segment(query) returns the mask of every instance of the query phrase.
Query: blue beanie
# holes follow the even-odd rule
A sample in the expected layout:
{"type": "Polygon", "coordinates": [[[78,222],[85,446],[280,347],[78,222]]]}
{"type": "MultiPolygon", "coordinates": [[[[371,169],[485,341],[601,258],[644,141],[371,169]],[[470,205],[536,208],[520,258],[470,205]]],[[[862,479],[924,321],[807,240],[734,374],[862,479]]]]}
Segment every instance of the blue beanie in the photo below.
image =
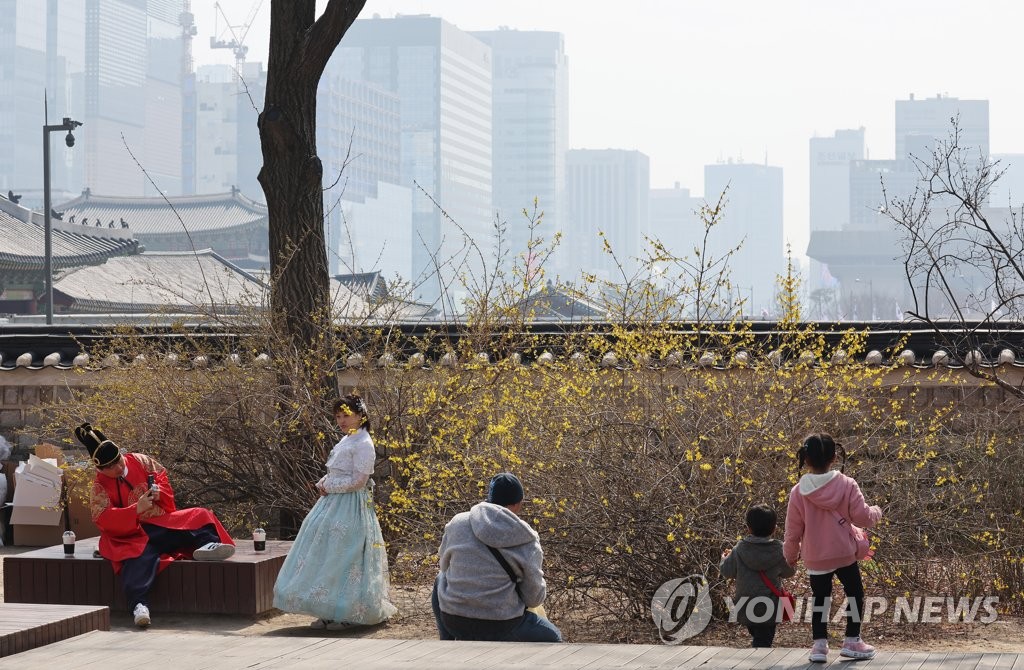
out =
{"type": "Polygon", "coordinates": [[[488,489],[487,502],[503,506],[507,506],[515,504],[524,499],[524,489],[520,481],[515,475],[506,472],[495,475],[491,480],[488,489]]]}

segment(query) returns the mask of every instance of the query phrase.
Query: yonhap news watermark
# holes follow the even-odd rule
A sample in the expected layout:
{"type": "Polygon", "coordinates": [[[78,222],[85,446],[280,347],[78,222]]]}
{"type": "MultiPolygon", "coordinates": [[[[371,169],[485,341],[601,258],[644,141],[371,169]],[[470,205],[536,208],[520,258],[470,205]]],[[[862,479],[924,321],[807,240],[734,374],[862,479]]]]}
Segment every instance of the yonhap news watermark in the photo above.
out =
{"type": "MultiPolygon", "coordinates": [[[[998,620],[998,596],[943,596],[865,597],[861,614],[855,601],[839,600],[840,606],[833,611],[835,599],[827,598],[821,606],[816,606],[811,596],[796,598],[791,602],[763,596],[734,598],[728,596],[724,598],[728,622],[754,624],[789,621],[809,623],[823,611],[832,623],[844,623],[848,613],[865,624],[872,621],[899,624],[979,623],[989,624],[998,620]]],[[[679,644],[703,632],[712,620],[712,601],[710,585],[706,577],[696,574],[664,582],[656,591],[651,601],[651,613],[662,641],[667,644],[679,644]]]]}
{"type": "Polygon", "coordinates": [[[810,623],[819,609],[831,614],[830,621],[835,624],[845,621],[848,612],[863,623],[882,620],[896,624],[905,623],[925,624],[932,623],[992,623],[997,620],[999,598],[995,596],[975,596],[971,597],[933,596],[865,597],[862,617],[858,612],[855,601],[846,601],[832,614],[832,599],[827,599],[820,608],[815,605],[812,597],[796,598],[789,611],[790,617],[785,617],[790,605],[765,596],[732,598],[728,596],[724,598],[730,622],[737,622],[740,612],[744,612],[749,623],[765,623],[771,620],[780,623],[786,619],[810,623]]]}

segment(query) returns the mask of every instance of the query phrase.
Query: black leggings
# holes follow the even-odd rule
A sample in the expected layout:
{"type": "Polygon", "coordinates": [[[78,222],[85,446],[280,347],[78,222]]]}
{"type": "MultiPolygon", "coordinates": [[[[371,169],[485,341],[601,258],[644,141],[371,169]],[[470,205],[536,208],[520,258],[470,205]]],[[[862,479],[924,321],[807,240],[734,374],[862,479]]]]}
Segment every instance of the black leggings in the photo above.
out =
{"type": "Polygon", "coordinates": [[[864,591],[858,563],[854,563],[826,574],[809,574],[814,604],[812,615],[812,636],[815,640],[827,638],[827,629],[831,606],[831,598],[833,587],[833,575],[838,578],[844,590],[848,603],[846,618],[846,637],[859,637],[864,603],[864,591]]]}

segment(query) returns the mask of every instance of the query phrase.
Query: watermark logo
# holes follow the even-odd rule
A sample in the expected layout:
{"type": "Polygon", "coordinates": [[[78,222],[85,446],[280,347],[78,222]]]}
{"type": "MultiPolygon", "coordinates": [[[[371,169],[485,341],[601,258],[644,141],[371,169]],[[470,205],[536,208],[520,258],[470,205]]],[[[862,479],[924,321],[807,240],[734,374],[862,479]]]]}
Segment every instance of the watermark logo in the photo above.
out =
{"type": "Polygon", "coordinates": [[[712,617],[712,604],[709,582],[703,575],[695,574],[684,578],[672,579],[662,584],[654,594],[651,604],[652,615],[662,641],[667,644],[678,644],[702,632],[708,625],[712,617]]]}
{"type": "MultiPolygon", "coordinates": [[[[940,596],[892,597],[867,597],[864,601],[864,613],[858,612],[855,601],[847,601],[832,614],[832,598],[827,598],[820,605],[816,605],[811,597],[796,599],[791,616],[793,620],[807,623],[823,615],[834,623],[841,623],[849,613],[853,620],[866,623],[873,621],[890,621],[895,624],[906,623],[924,624],[941,623],[975,623],[988,624],[997,620],[999,598],[995,596],[961,597],[940,596]]],[[[784,620],[784,611],[776,599],[763,596],[734,598],[727,596],[725,602],[729,615],[729,621],[758,624],[774,621],[778,623],[784,620]]]]}

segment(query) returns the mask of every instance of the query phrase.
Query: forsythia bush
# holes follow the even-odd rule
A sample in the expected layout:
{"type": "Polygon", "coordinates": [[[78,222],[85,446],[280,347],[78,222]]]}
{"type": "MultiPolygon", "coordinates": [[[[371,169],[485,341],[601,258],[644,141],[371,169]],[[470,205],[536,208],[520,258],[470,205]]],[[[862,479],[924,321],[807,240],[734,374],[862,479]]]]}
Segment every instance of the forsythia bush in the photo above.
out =
{"type": "Polygon", "coordinates": [[[366,364],[343,372],[342,386],[357,387],[368,399],[378,451],[377,500],[397,579],[431,580],[436,550],[447,519],[483,498],[490,475],[507,469],[522,478],[528,495],[523,514],[542,536],[552,615],[583,607],[614,620],[648,618],[651,596],[663,581],[696,573],[708,575],[720,597],[725,591],[716,574],[720,552],[744,533],[743,513],[750,504],[769,501],[780,513],[780,536],[788,492],[798,479],[795,450],[809,432],[830,432],[847,449],[846,469],[886,514],[874,535],[878,559],[864,567],[869,595],[972,593],[999,596],[1004,611],[1024,610],[1024,478],[1020,478],[1020,408],[972,402],[985,387],[958,387],[948,371],[862,365],[865,333],[849,332],[832,345],[800,324],[792,278],[781,279],[785,316],[772,336],[754,338],[749,325],[735,319],[674,329],[658,318],[665,305],[641,309],[601,329],[578,330],[545,339],[526,328],[526,316],[482,308],[451,337],[434,334],[405,339],[380,326],[351,327],[321,351],[294,351],[265,325],[242,331],[228,343],[184,334],[175,347],[132,330],[93,354],[93,360],[122,361],[91,373],[96,380],[68,402],[46,406],[43,436],[66,440],[72,427],[87,417],[123,446],[152,453],[169,468],[183,503],[210,505],[242,534],[254,525],[276,525],[286,536],[316,498],[312,486],[335,439],[327,398],[303,394],[311,376],[358,352],[366,364]],[[313,434],[313,447],[296,448],[292,435],[313,434]],[[956,398],[935,400],[933,388],[951,389],[956,398]]]}

